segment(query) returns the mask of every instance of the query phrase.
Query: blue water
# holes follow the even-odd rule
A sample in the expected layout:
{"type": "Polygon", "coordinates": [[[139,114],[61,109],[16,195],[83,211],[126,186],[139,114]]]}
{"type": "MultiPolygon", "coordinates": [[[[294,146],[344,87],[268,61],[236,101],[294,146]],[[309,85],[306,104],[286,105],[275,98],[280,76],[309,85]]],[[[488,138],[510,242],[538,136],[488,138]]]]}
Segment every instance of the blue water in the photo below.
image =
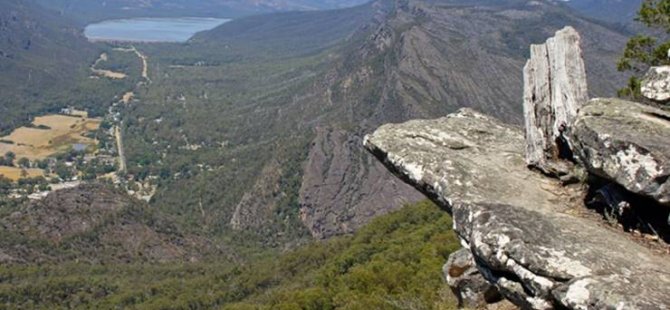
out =
{"type": "Polygon", "coordinates": [[[214,28],[230,20],[227,19],[185,17],[178,18],[141,18],[110,20],[88,25],[85,29],[84,33],[89,40],[98,41],[119,41],[142,42],[185,42],[196,33],[202,31],[214,28]]]}

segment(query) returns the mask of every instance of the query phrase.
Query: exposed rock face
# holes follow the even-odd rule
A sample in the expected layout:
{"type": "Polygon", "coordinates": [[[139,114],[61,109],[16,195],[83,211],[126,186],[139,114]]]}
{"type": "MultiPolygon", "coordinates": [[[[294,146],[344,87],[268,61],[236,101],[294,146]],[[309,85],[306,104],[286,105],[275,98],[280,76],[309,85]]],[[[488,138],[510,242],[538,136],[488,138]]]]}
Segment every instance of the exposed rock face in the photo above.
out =
{"type": "Polygon", "coordinates": [[[263,227],[272,218],[272,214],[275,210],[277,203],[281,196],[280,181],[282,173],[282,167],[278,161],[273,161],[266,165],[260,173],[263,177],[259,178],[253,186],[253,190],[245,193],[240,201],[237,205],[230,221],[231,228],[236,230],[251,229],[257,229],[263,227]]]}
{"type": "Polygon", "coordinates": [[[325,128],[319,128],[305,168],[302,186],[300,190],[301,219],[315,238],[324,238],[343,233],[351,233],[374,217],[397,209],[408,203],[415,202],[426,198],[413,188],[394,177],[382,166],[360,148],[360,140],[343,131],[325,128]]]}
{"type": "Polygon", "coordinates": [[[521,130],[468,109],[462,109],[457,113],[435,120],[411,121],[403,124],[382,126],[365,140],[365,146],[391,170],[429,196],[453,215],[455,230],[472,254],[482,275],[499,289],[503,296],[524,308],[545,309],[560,307],[579,309],[619,308],[626,309],[670,308],[670,276],[662,271],[670,268],[668,260],[633,242],[625,236],[589,220],[572,215],[571,209],[580,206],[583,194],[579,188],[564,188],[556,181],[527,169],[522,151],[525,144],[521,130]]]}
{"type": "Polygon", "coordinates": [[[618,183],[631,192],[650,197],[664,204],[670,204],[670,113],[656,108],[618,99],[594,99],[581,109],[575,122],[571,127],[571,139],[574,143],[575,154],[591,173],[618,183]]]}
{"type": "Polygon", "coordinates": [[[661,102],[666,102],[670,100],[670,66],[661,66],[657,67],[651,67],[641,82],[641,92],[644,97],[651,100],[661,102]]]}
{"type": "Polygon", "coordinates": [[[480,308],[485,306],[490,303],[498,301],[501,299],[498,289],[486,280],[478,270],[471,251],[465,248],[451,254],[448,261],[443,267],[443,271],[448,284],[453,288],[453,292],[458,298],[460,307],[475,308],[480,308]]]}
{"type": "Polygon", "coordinates": [[[572,122],[580,106],[588,100],[588,95],[585,68],[580,47],[580,35],[571,27],[567,27],[558,32],[544,44],[531,46],[531,57],[524,68],[524,113],[526,129],[526,161],[528,165],[535,167],[546,173],[554,175],[565,174],[567,169],[562,166],[559,159],[567,147],[567,141],[563,141],[563,133],[566,126],[572,122]]]}

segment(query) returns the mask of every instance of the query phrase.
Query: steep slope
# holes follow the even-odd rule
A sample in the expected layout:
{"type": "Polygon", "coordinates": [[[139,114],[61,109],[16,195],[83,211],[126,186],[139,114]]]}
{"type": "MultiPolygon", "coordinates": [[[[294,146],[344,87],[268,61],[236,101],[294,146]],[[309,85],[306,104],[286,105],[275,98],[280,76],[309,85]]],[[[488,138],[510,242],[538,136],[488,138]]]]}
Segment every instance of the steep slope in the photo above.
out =
{"type": "Polygon", "coordinates": [[[10,130],[36,114],[52,111],[70,105],[85,106],[91,108],[94,115],[106,110],[105,102],[110,101],[117,88],[124,86],[123,82],[110,83],[104,80],[93,81],[88,78],[88,67],[98,57],[98,49],[87,41],[77,27],[68,20],[51,11],[44,9],[31,0],[0,0],[0,73],[0,93],[0,132],[10,130]]]}
{"type": "Polygon", "coordinates": [[[264,240],[292,240],[306,235],[300,224],[305,225],[310,235],[320,238],[353,231],[374,217],[422,197],[390,176],[361,149],[362,136],[381,123],[440,116],[467,106],[517,124],[521,121],[522,69],[530,44],[539,41],[566,25],[572,25],[583,34],[592,96],[612,94],[622,80],[615,70],[615,61],[626,40],[625,36],[598,23],[594,23],[553,2],[521,1],[442,2],[414,0],[410,1],[378,1],[365,6],[330,12],[299,13],[300,24],[310,25],[308,32],[282,14],[239,20],[198,36],[189,44],[172,49],[146,47],[153,63],[154,84],[138,98],[144,102],[126,112],[130,169],[133,175],[165,175],[152,204],[180,217],[192,227],[218,233],[233,229],[260,234],[264,240]]]}
{"type": "Polygon", "coordinates": [[[324,242],[318,242],[281,254],[266,255],[249,264],[235,264],[219,259],[188,264],[171,263],[157,264],[95,264],[77,263],[43,264],[39,266],[20,266],[3,264],[0,268],[0,301],[7,308],[41,308],[98,309],[133,308],[144,309],[318,309],[361,308],[384,309],[393,308],[454,309],[457,303],[442,279],[441,266],[448,255],[459,247],[448,216],[430,203],[420,203],[379,218],[353,236],[342,237],[324,242]]]}
{"type": "Polygon", "coordinates": [[[170,261],[183,261],[200,259],[204,253],[217,253],[213,246],[202,238],[183,235],[168,219],[149,209],[141,203],[130,198],[122,192],[106,186],[94,184],[52,193],[42,201],[30,202],[12,209],[1,209],[6,214],[0,222],[2,229],[2,238],[0,242],[0,260],[4,263],[21,263],[79,261],[111,263],[111,262],[170,261]]]}
{"type": "MultiPolygon", "coordinates": [[[[400,4],[392,14],[365,42],[362,49],[355,49],[344,57],[333,84],[326,90],[342,108],[336,121],[359,125],[352,137],[384,122],[400,122],[412,118],[428,118],[449,113],[460,107],[471,107],[515,124],[520,120],[522,84],[520,71],[527,51],[524,47],[565,25],[573,25],[582,31],[586,39],[589,76],[594,95],[611,94],[621,80],[615,70],[614,64],[625,37],[604,27],[582,19],[554,4],[532,5],[515,3],[481,6],[477,3],[456,6],[430,5],[418,0],[400,4]],[[603,80],[602,76],[615,77],[603,80]]],[[[337,158],[330,161],[314,160],[324,152],[317,134],[316,146],[312,149],[304,176],[301,194],[304,218],[314,235],[323,236],[357,227],[356,223],[383,208],[392,208],[397,198],[374,186],[386,183],[386,189],[407,198],[412,198],[402,185],[383,178],[384,173],[376,171],[375,165],[354,159],[360,156],[337,152],[345,145],[351,148],[353,154],[358,154],[360,138],[349,138],[350,143],[333,143],[329,153],[337,158]],[[340,187],[325,191],[323,185],[336,183],[340,179],[340,187]],[[328,233],[321,234],[323,218],[331,220],[326,225],[328,233]],[[359,178],[358,171],[375,171],[359,178]],[[377,189],[372,193],[368,192],[371,187],[377,189]],[[350,190],[353,183],[358,190],[350,190]]]]}

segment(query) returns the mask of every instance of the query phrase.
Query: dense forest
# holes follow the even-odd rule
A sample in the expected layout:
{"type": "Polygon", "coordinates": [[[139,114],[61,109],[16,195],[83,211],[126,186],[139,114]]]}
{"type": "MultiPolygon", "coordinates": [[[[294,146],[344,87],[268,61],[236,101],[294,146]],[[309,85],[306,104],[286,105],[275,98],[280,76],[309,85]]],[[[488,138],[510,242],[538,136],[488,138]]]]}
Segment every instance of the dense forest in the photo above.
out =
{"type": "Polygon", "coordinates": [[[0,269],[0,303],[10,308],[37,308],[50,309],[56,307],[78,308],[207,309],[220,306],[224,309],[357,309],[367,308],[382,309],[455,309],[456,302],[443,279],[441,268],[449,254],[460,247],[447,214],[429,202],[423,202],[376,219],[352,236],[338,237],[325,242],[314,242],[285,253],[255,254],[256,258],[251,263],[241,263],[219,258],[207,261],[186,263],[84,264],[78,263],[44,264],[32,266],[4,264],[0,269]]]}

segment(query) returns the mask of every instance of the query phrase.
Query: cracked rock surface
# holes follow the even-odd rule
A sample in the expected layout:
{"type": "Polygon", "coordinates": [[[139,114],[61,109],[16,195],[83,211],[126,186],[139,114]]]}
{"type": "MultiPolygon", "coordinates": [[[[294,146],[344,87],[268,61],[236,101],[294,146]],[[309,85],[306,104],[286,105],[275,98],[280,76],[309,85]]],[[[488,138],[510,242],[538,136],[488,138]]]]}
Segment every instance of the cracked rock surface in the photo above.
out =
{"type": "Polygon", "coordinates": [[[531,45],[530,52],[530,58],[524,68],[524,101],[523,105],[526,133],[526,161],[528,165],[533,166],[549,174],[556,175],[565,174],[569,169],[562,166],[562,162],[558,160],[560,149],[556,141],[562,134],[563,127],[571,123],[577,114],[578,109],[588,100],[587,81],[585,67],[580,46],[581,38],[575,29],[571,27],[565,27],[550,38],[543,44],[531,45]]]}
{"type": "Polygon", "coordinates": [[[631,192],[652,198],[663,204],[670,204],[670,113],[653,107],[618,99],[593,99],[581,109],[571,129],[571,138],[575,154],[591,173],[618,183],[631,192]]]}
{"type": "Polygon", "coordinates": [[[670,66],[659,66],[655,67],[651,67],[641,81],[641,92],[644,97],[648,99],[660,102],[667,102],[670,98],[670,66]]]}
{"type": "Polygon", "coordinates": [[[525,144],[522,130],[469,109],[463,109],[446,117],[434,120],[416,120],[401,124],[384,125],[364,140],[365,146],[394,173],[426,194],[452,214],[456,231],[473,256],[479,270],[488,281],[494,284],[507,299],[524,308],[545,309],[560,307],[575,309],[616,308],[621,309],[669,309],[670,302],[670,262],[618,233],[589,220],[571,215],[571,208],[581,203],[583,193],[576,189],[562,187],[557,181],[527,169],[524,157],[525,144]]]}

